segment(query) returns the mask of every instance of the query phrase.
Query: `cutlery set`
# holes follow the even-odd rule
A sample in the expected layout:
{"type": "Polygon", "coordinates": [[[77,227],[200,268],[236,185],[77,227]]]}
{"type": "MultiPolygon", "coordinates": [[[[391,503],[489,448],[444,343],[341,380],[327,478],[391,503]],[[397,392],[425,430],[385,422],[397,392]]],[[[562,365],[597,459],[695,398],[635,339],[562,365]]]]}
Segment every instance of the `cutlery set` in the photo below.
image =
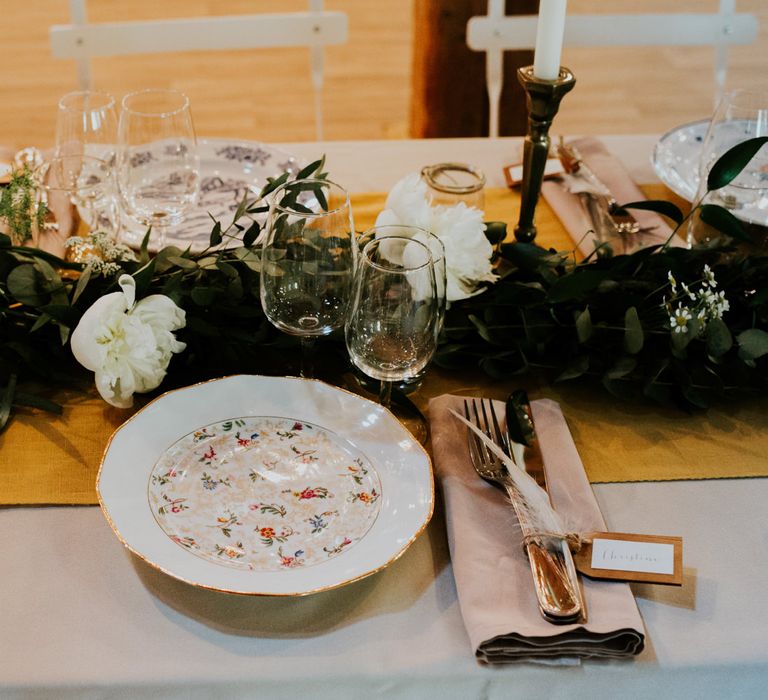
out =
{"type": "Polygon", "coordinates": [[[529,402],[524,391],[512,393],[506,404],[505,428],[501,427],[493,402],[483,399],[464,400],[464,416],[467,422],[483,433],[485,440],[472,429],[468,430],[468,447],[473,466],[480,477],[504,491],[509,497],[519,522],[529,562],[539,609],[545,619],[558,625],[586,621],[586,611],[575,567],[568,543],[563,536],[559,520],[551,507],[544,464],[537,439],[529,402]],[[527,476],[522,479],[514,477],[509,470],[520,468],[527,476]],[[507,458],[500,458],[500,450],[507,458]]]}

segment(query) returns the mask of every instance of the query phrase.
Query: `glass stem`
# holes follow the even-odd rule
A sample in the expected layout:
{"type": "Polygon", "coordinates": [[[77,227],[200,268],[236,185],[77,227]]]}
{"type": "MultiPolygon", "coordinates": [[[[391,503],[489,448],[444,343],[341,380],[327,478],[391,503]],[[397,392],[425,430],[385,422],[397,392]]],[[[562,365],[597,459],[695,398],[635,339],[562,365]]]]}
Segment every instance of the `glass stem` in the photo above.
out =
{"type": "Polygon", "coordinates": [[[305,378],[314,378],[314,356],[315,336],[308,335],[304,335],[300,337],[301,349],[301,354],[300,377],[305,378]]]}
{"type": "Polygon", "coordinates": [[[391,381],[381,380],[380,384],[379,397],[379,401],[382,406],[389,408],[391,404],[391,397],[393,382],[391,381]]]}

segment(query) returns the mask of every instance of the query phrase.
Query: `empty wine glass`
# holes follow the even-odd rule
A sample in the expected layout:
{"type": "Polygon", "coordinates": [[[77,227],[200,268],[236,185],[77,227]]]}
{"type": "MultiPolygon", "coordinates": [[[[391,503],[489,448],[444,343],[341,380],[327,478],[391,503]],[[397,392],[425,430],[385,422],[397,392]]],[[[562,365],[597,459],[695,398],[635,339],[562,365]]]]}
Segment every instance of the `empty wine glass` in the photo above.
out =
{"type": "Polygon", "coordinates": [[[92,156],[82,155],[59,155],[44,163],[41,169],[41,176],[46,202],[52,210],[58,212],[58,219],[64,214],[64,208],[68,203],[76,206],[80,215],[91,231],[99,231],[105,233],[113,240],[117,239],[120,227],[120,216],[113,170],[109,162],[92,156]]]}
{"type": "Polygon", "coordinates": [[[123,207],[129,216],[157,232],[155,249],[163,248],[168,228],[179,224],[197,199],[199,187],[199,158],[194,127],[188,98],[178,91],[153,89],[128,94],[123,98],[118,133],[117,179],[123,207]]]}
{"type": "Polygon", "coordinates": [[[357,249],[349,197],[346,191],[335,183],[320,179],[305,179],[285,183],[273,193],[263,244],[260,295],[265,314],[272,324],[288,334],[300,337],[302,349],[301,376],[313,376],[313,350],[316,337],[328,335],[344,325],[351,291],[357,249]]]}
{"type": "MultiPolygon", "coordinates": [[[[731,210],[736,217],[746,222],[765,226],[768,222],[768,147],[763,147],[734,180],[724,187],[707,193],[707,178],[712,167],[719,157],[735,145],[752,138],[768,135],[768,92],[736,90],[723,96],[714,113],[702,146],[699,170],[699,184],[696,200],[706,204],[716,204],[731,210]]],[[[692,219],[688,232],[688,243],[702,242],[716,234],[697,216],[692,219]]]]}
{"type": "Polygon", "coordinates": [[[437,341],[438,305],[434,263],[430,249],[423,243],[408,237],[387,236],[371,240],[364,247],[357,267],[352,302],[345,329],[346,343],[353,364],[368,376],[380,381],[379,401],[387,408],[391,408],[391,392],[393,383],[414,377],[424,370],[435,353],[437,341]]]}
{"type": "Polygon", "coordinates": [[[117,142],[117,119],[114,97],[106,93],[94,91],[77,91],[66,94],[59,100],[56,125],[56,143],[55,154],[59,156],[80,155],[84,154],[96,157],[108,162],[113,160],[117,142]]]}

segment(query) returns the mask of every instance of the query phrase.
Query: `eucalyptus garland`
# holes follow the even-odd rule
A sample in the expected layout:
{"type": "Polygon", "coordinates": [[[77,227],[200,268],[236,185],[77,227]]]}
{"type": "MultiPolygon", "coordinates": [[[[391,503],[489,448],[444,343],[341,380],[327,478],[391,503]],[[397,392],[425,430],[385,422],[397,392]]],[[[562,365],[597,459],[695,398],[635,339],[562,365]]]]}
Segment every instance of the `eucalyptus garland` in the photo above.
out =
{"type": "MultiPolygon", "coordinates": [[[[508,379],[529,371],[544,371],[553,381],[586,380],[599,383],[616,396],[703,408],[722,396],[763,394],[768,386],[768,257],[745,253],[740,241],[748,237],[741,223],[726,209],[696,202],[691,212],[726,234],[721,241],[689,249],[655,245],[627,255],[612,255],[606,246],[585,261],[575,262],[573,255],[522,243],[504,244],[500,279],[480,295],[453,304],[447,313],[436,360],[440,366],[460,369],[477,365],[494,378],[508,379]]],[[[70,263],[39,249],[15,244],[9,235],[0,234],[0,431],[6,425],[14,407],[29,406],[57,412],[62,409],[46,397],[45,389],[68,384],[86,375],[73,358],[67,340],[85,311],[99,298],[118,289],[117,278],[122,272],[134,277],[137,300],[151,294],[165,294],[186,312],[186,326],[176,333],[187,349],[173,358],[164,388],[237,372],[262,372],[270,356],[279,363],[289,338],[275,330],[263,314],[259,298],[260,253],[254,244],[261,231],[259,216],[268,210],[263,198],[290,179],[288,173],[269,182],[254,201],[242,201],[228,227],[214,222],[208,247],[199,253],[168,246],[151,257],[147,249],[149,231],[137,255],[106,245],[97,261],[70,263]]],[[[729,184],[768,139],[753,139],[730,150],[713,167],[707,184],[710,191],[729,184]]],[[[669,202],[651,201],[623,205],[657,211],[683,226],[687,218],[669,202]]],[[[326,176],[322,159],[297,172],[295,179],[326,176]]],[[[23,200],[31,183],[21,187],[23,200]]],[[[12,206],[5,215],[17,216],[12,206]]]]}

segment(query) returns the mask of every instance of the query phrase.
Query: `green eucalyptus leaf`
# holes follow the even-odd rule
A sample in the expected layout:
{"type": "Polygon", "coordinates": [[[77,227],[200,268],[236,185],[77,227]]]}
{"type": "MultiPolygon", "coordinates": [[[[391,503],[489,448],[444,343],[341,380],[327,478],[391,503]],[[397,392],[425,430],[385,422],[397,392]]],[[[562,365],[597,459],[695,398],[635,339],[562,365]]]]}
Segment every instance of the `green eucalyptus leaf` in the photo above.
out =
{"type": "Polygon", "coordinates": [[[742,332],[737,337],[737,342],[739,346],[739,354],[742,359],[754,360],[768,354],[768,333],[760,329],[753,328],[742,332]]]}
{"type": "Polygon", "coordinates": [[[179,256],[172,255],[166,257],[167,261],[172,264],[184,270],[195,270],[199,267],[197,262],[193,260],[179,256]]]}
{"type": "Polygon", "coordinates": [[[295,179],[298,180],[309,178],[313,174],[322,170],[325,160],[324,156],[319,159],[313,162],[306,166],[297,173],[295,179]]]}
{"type": "Polygon", "coordinates": [[[216,267],[230,279],[235,279],[239,277],[237,269],[231,265],[231,264],[221,260],[216,262],[216,267]]]}
{"type": "Polygon", "coordinates": [[[699,207],[701,220],[705,223],[723,233],[735,239],[746,242],[751,243],[751,239],[745,230],[742,222],[738,219],[728,210],[718,205],[708,204],[704,204],[699,207]]]}
{"type": "Polygon", "coordinates": [[[18,301],[29,306],[40,306],[44,304],[48,301],[50,295],[44,291],[37,269],[33,264],[23,264],[12,269],[7,278],[6,283],[9,291],[14,298],[18,301]]]}
{"type": "Polygon", "coordinates": [[[155,272],[155,258],[152,258],[141,268],[132,274],[136,284],[136,297],[139,298],[143,297],[146,293],[150,285],[153,276],[155,272]]]}
{"type": "Polygon", "coordinates": [[[734,146],[719,157],[712,167],[707,177],[707,190],[711,191],[719,189],[731,183],[743,170],[749,162],[768,141],[768,137],[762,136],[748,139],[734,146]]]}
{"type": "Polygon", "coordinates": [[[593,331],[593,327],[588,306],[581,312],[577,314],[575,321],[575,325],[579,342],[582,344],[586,343],[592,335],[593,331]]]}
{"type": "Polygon", "coordinates": [[[140,250],[139,261],[143,265],[149,262],[150,256],[149,257],[148,247],[152,230],[151,225],[147,230],[143,238],[140,246],[140,250]]]}
{"type": "Polygon", "coordinates": [[[644,334],[643,330],[636,307],[632,306],[626,310],[624,318],[625,329],[623,342],[625,351],[633,355],[638,353],[642,350],[644,343],[644,334]]]}
{"type": "Polygon", "coordinates": [[[498,221],[487,221],[485,224],[485,235],[489,242],[494,246],[502,242],[506,238],[507,232],[507,226],[506,222],[498,221]]]}
{"type": "Polygon", "coordinates": [[[68,328],[76,326],[82,314],[76,309],[70,305],[56,304],[49,304],[41,307],[41,310],[54,320],[68,328]]]}
{"type": "Polygon", "coordinates": [[[261,227],[258,221],[254,221],[251,225],[246,231],[242,239],[243,246],[250,248],[258,237],[261,231],[261,227]]]}
{"type": "Polygon", "coordinates": [[[50,316],[45,313],[41,313],[38,317],[35,322],[30,329],[30,333],[34,332],[46,325],[46,324],[52,320],[50,316]]]}
{"type": "Polygon", "coordinates": [[[268,179],[268,183],[262,189],[260,193],[260,197],[263,198],[270,194],[286,182],[290,176],[290,172],[283,172],[280,176],[276,178],[272,178],[268,179]]]}
{"type": "Polygon", "coordinates": [[[706,345],[708,354],[714,358],[718,358],[722,356],[730,350],[733,344],[733,339],[730,330],[723,320],[715,318],[708,323],[706,330],[706,345]]]}
{"type": "Polygon", "coordinates": [[[217,289],[208,286],[195,286],[190,293],[193,302],[200,306],[211,306],[216,299],[218,294],[217,289]]]}
{"type": "Polygon", "coordinates": [[[620,356],[605,374],[604,377],[609,380],[618,379],[625,377],[636,369],[637,365],[637,359],[630,356],[620,356]]]}
{"type": "Polygon", "coordinates": [[[470,322],[474,325],[478,333],[487,343],[496,344],[496,342],[491,333],[487,325],[479,318],[475,315],[469,315],[468,318],[470,322]]]}
{"type": "Polygon", "coordinates": [[[606,273],[598,270],[594,270],[580,269],[578,272],[559,278],[549,290],[549,300],[553,303],[561,302],[572,299],[577,299],[598,287],[606,277],[606,273]]]}
{"type": "Polygon", "coordinates": [[[566,367],[555,380],[557,382],[564,381],[577,378],[585,374],[589,369],[589,356],[585,354],[581,355],[577,355],[569,361],[566,367]]]}
{"type": "Polygon", "coordinates": [[[663,200],[642,200],[621,205],[619,209],[631,209],[652,211],[662,215],[670,219],[679,225],[685,218],[681,210],[677,206],[670,202],[663,200]]]}
{"type": "Polygon", "coordinates": [[[81,295],[85,291],[92,274],[92,268],[87,266],[86,266],[78,279],[72,298],[72,304],[75,304],[81,295]]]}
{"type": "Polygon", "coordinates": [[[222,229],[220,221],[216,221],[211,232],[209,241],[209,245],[212,247],[218,246],[222,241],[222,229]]]}

